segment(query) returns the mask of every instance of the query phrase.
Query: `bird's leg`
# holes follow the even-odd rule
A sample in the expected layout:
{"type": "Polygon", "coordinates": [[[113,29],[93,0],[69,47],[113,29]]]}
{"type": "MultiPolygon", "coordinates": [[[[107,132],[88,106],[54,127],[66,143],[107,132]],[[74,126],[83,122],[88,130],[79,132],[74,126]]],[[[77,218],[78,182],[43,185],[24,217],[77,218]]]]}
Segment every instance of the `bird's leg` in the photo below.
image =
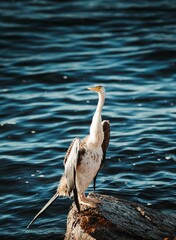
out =
{"type": "Polygon", "coordinates": [[[84,205],[86,205],[93,208],[96,208],[96,204],[101,202],[97,199],[92,198],[90,197],[86,197],[84,193],[83,193],[79,195],[79,202],[84,205]]]}

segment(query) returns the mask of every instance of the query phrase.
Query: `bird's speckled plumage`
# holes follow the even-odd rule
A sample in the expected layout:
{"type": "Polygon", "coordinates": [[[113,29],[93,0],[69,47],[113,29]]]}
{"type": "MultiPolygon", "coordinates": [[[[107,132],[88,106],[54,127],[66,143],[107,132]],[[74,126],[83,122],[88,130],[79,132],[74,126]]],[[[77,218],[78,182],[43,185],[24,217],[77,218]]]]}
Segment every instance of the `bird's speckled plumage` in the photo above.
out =
{"type": "Polygon", "coordinates": [[[99,98],[96,110],[94,115],[92,121],[90,128],[90,134],[83,139],[75,138],[68,149],[64,159],[65,172],[61,179],[56,193],[40,211],[34,218],[28,226],[29,227],[38,217],[43,211],[45,211],[52,202],[55,201],[58,196],[65,196],[74,197],[74,198],[78,211],[80,211],[80,204],[84,204],[93,207],[99,202],[98,200],[86,197],[84,193],[92,181],[94,180],[94,190],[95,188],[95,183],[97,174],[101,166],[103,161],[105,160],[106,152],[109,143],[110,133],[110,126],[109,121],[106,120],[102,122],[101,113],[104,104],[105,98],[105,89],[101,86],[97,86],[89,89],[98,93],[99,98]]]}

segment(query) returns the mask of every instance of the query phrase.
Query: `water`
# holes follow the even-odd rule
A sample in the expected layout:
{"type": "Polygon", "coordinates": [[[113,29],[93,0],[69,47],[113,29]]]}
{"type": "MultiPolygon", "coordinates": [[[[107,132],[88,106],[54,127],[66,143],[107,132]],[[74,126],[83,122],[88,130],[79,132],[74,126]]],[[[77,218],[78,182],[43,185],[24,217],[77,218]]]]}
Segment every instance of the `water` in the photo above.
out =
{"type": "MultiPolygon", "coordinates": [[[[176,198],[176,130],[175,126],[176,110],[176,17],[175,13],[176,5],[175,1],[117,1],[57,1],[36,0],[32,1],[12,1],[1,1],[0,6],[1,48],[0,52],[1,60],[0,100],[1,104],[1,116],[0,120],[1,138],[1,155],[0,160],[1,168],[0,181],[1,197],[0,234],[2,239],[63,239],[65,231],[67,214],[71,203],[70,199],[58,199],[53,205],[33,226],[29,231],[26,227],[37,212],[55,192],[59,180],[63,171],[63,159],[66,151],[72,139],[76,137],[83,137],[88,134],[90,122],[97,102],[97,95],[85,89],[89,86],[100,84],[105,86],[107,93],[106,102],[103,112],[103,119],[109,119],[111,123],[111,140],[105,165],[99,175],[97,183],[97,192],[115,196],[141,203],[170,214],[175,214],[176,198]]],[[[91,185],[88,191],[92,191],[91,185]]]]}

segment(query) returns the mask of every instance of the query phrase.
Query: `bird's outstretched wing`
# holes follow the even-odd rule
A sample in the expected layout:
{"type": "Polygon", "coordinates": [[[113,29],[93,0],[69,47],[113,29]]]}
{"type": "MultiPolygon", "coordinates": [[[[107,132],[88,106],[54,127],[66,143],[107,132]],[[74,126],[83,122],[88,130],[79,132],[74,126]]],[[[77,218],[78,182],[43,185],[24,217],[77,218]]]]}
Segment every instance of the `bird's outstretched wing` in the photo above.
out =
{"type": "Polygon", "coordinates": [[[67,152],[65,159],[65,174],[67,182],[67,189],[69,197],[72,193],[74,194],[74,198],[76,206],[79,212],[80,210],[79,202],[78,200],[76,184],[76,170],[78,162],[80,145],[80,140],[79,138],[75,138],[72,143],[67,152]]]}
{"type": "MultiPolygon", "coordinates": [[[[104,134],[104,139],[102,145],[103,156],[100,168],[102,167],[106,158],[106,151],[108,147],[110,138],[110,122],[108,120],[104,120],[103,122],[102,120],[102,127],[104,134]]],[[[96,184],[96,180],[98,173],[98,171],[94,179],[93,186],[95,192],[96,184]]]]}

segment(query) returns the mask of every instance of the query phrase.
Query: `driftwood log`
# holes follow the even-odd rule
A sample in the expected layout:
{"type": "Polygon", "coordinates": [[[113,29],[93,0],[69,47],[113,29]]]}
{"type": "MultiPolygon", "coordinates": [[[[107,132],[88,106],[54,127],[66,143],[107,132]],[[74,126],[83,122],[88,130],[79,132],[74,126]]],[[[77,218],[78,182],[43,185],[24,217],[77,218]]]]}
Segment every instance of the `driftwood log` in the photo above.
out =
{"type": "Polygon", "coordinates": [[[130,202],[113,197],[97,194],[90,194],[90,197],[94,197],[98,198],[101,202],[95,209],[91,208],[84,208],[79,214],[76,209],[75,204],[73,204],[68,215],[67,222],[67,229],[65,237],[65,240],[94,240],[92,239],[101,240],[176,240],[176,216],[171,216],[164,214],[159,211],[153,209],[136,203],[130,202]]]}

